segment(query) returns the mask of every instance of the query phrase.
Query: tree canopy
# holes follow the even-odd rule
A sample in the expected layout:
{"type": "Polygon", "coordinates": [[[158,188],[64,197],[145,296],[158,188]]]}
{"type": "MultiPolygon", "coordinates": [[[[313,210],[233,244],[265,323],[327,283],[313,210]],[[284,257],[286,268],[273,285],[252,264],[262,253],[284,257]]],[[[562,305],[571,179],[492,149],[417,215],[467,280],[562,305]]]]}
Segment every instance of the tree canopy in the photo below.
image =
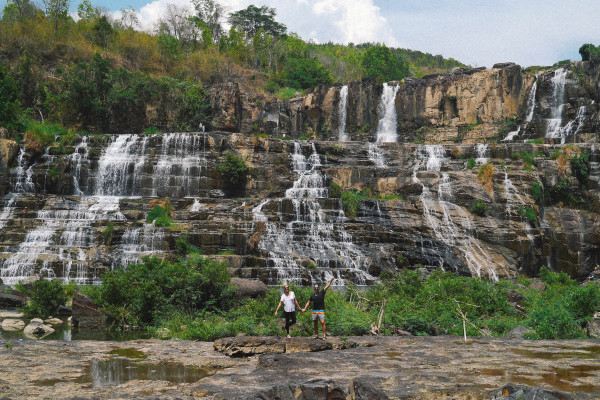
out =
{"type": "Polygon", "coordinates": [[[237,26],[245,32],[247,36],[252,37],[260,31],[273,36],[280,36],[286,34],[287,28],[286,26],[275,21],[276,10],[267,6],[257,7],[253,5],[249,5],[247,8],[233,13],[229,16],[229,21],[233,26],[237,26]]]}
{"type": "Polygon", "coordinates": [[[377,45],[367,48],[362,57],[362,65],[365,70],[365,77],[377,79],[378,82],[383,82],[395,80],[400,80],[407,76],[409,72],[409,67],[407,63],[399,57],[395,56],[391,50],[387,46],[378,44],[377,45]]]}

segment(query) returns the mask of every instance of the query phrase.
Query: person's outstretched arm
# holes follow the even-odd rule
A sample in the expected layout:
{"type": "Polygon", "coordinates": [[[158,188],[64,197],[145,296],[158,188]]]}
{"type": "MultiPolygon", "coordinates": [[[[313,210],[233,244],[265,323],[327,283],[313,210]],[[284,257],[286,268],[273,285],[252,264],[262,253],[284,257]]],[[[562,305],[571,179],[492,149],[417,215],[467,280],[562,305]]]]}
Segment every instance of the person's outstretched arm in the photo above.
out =
{"type": "Polygon", "coordinates": [[[334,280],[336,278],[331,278],[331,279],[328,284],[327,284],[323,290],[326,291],[327,291],[330,286],[334,280]]]}
{"type": "Polygon", "coordinates": [[[309,306],[311,302],[311,300],[309,299],[305,306],[301,311],[303,312],[307,311],[306,310],[309,306]]]}
{"type": "Polygon", "coordinates": [[[296,298],[294,298],[295,303],[298,309],[301,310],[302,310],[296,298]]]}
{"type": "Polygon", "coordinates": [[[275,316],[277,316],[280,306],[284,303],[281,301],[280,301],[275,312],[275,316]]]}

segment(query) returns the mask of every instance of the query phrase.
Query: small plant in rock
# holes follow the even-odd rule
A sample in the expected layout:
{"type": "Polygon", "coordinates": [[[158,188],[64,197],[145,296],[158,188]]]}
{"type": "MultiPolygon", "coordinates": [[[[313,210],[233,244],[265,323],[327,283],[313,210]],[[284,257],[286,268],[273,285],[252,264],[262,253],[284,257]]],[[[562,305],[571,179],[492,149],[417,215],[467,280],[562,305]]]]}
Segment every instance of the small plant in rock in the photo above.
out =
{"type": "Polygon", "coordinates": [[[219,174],[224,181],[228,190],[233,193],[240,193],[245,187],[249,168],[243,158],[231,152],[226,152],[217,163],[216,168],[219,174]]]}
{"type": "Polygon", "coordinates": [[[470,209],[472,213],[482,217],[485,216],[486,212],[487,212],[488,208],[484,201],[477,199],[475,200],[474,200],[470,209]]]}
{"type": "Polygon", "coordinates": [[[476,165],[476,163],[475,159],[471,157],[471,158],[468,159],[467,164],[467,168],[468,170],[472,170],[476,165]]]}
{"type": "Polygon", "coordinates": [[[338,184],[334,182],[331,182],[329,188],[329,193],[330,197],[335,198],[340,198],[342,195],[343,190],[341,186],[338,184]]]}
{"type": "Polygon", "coordinates": [[[493,184],[494,166],[491,164],[487,163],[479,166],[477,177],[480,182],[488,193],[493,193],[493,184]]]}
{"type": "Polygon", "coordinates": [[[542,185],[538,182],[534,182],[532,185],[532,194],[535,200],[539,203],[543,200],[543,190],[542,185]]]}
{"type": "Polygon", "coordinates": [[[569,160],[572,172],[575,176],[581,185],[586,185],[589,177],[590,171],[590,160],[589,162],[590,155],[589,153],[585,153],[578,156],[573,157],[569,160]]]}
{"type": "Polygon", "coordinates": [[[4,346],[8,350],[12,350],[13,348],[13,343],[11,341],[7,341],[4,346]]]}
{"type": "Polygon", "coordinates": [[[164,207],[157,205],[150,211],[146,219],[146,223],[153,223],[157,227],[169,227],[173,224],[170,216],[172,210],[171,206],[166,206],[164,207]]]}
{"type": "Polygon", "coordinates": [[[114,231],[114,223],[110,222],[109,223],[106,227],[102,232],[102,235],[104,243],[107,247],[109,247],[113,237],[114,231]]]}
{"type": "Polygon", "coordinates": [[[537,222],[537,216],[534,210],[530,207],[524,207],[520,206],[517,211],[521,216],[527,220],[530,224],[535,226],[537,222]]]}

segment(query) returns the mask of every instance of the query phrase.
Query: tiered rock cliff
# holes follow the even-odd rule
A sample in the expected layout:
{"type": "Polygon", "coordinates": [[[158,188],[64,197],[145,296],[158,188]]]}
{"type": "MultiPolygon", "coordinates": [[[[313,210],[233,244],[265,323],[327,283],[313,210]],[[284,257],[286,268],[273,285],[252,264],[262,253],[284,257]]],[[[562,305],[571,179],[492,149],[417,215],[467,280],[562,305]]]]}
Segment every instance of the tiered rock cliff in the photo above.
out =
{"type": "Polygon", "coordinates": [[[90,135],[77,138],[72,146],[50,147],[40,155],[6,138],[0,139],[0,278],[11,284],[35,273],[88,283],[98,280],[103,270],[138,260],[143,255],[175,256],[184,240],[200,248],[205,255],[226,260],[236,276],[257,278],[274,285],[282,279],[306,284],[336,277],[336,284],[370,284],[384,271],[396,272],[404,268],[442,269],[491,278],[512,277],[520,273],[535,275],[543,264],[583,280],[600,262],[600,173],[596,143],[600,126],[597,104],[600,88],[598,70],[584,63],[562,69],[531,74],[510,63],[487,70],[457,70],[453,74],[387,83],[387,87],[399,85],[391,97],[397,143],[381,143],[378,122],[393,119],[381,109],[383,88],[370,81],[356,82],[344,88],[318,87],[306,96],[285,102],[252,102],[234,83],[212,87],[214,124],[228,131],[142,135],[90,135]],[[230,190],[216,166],[227,151],[242,156],[249,168],[244,186],[230,190]],[[173,207],[173,226],[162,228],[146,223],[146,216],[154,205],[167,203],[173,207]],[[501,142],[509,124],[513,138],[547,137],[546,143],[501,142]],[[238,133],[263,129],[271,138],[238,133]],[[342,130],[352,141],[336,141],[342,130]],[[326,140],[294,140],[302,135],[326,140]],[[586,141],[575,146],[560,143],[586,141]],[[568,162],[574,157],[582,163],[568,162]]]}

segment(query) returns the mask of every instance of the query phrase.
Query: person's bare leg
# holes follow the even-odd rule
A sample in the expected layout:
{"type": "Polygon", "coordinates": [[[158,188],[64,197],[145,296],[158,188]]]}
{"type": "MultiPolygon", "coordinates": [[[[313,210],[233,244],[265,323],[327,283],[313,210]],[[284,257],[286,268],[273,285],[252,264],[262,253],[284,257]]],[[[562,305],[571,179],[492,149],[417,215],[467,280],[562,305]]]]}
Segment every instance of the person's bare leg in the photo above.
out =
{"type": "Polygon", "coordinates": [[[321,321],[322,330],[323,334],[323,338],[326,338],[326,326],[324,321],[325,320],[321,321]]]}
{"type": "Polygon", "coordinates": [[[314,328],[315,338],[318,337],[318,321],[316,320],[312,321],[314,322],[314,328]]]}

